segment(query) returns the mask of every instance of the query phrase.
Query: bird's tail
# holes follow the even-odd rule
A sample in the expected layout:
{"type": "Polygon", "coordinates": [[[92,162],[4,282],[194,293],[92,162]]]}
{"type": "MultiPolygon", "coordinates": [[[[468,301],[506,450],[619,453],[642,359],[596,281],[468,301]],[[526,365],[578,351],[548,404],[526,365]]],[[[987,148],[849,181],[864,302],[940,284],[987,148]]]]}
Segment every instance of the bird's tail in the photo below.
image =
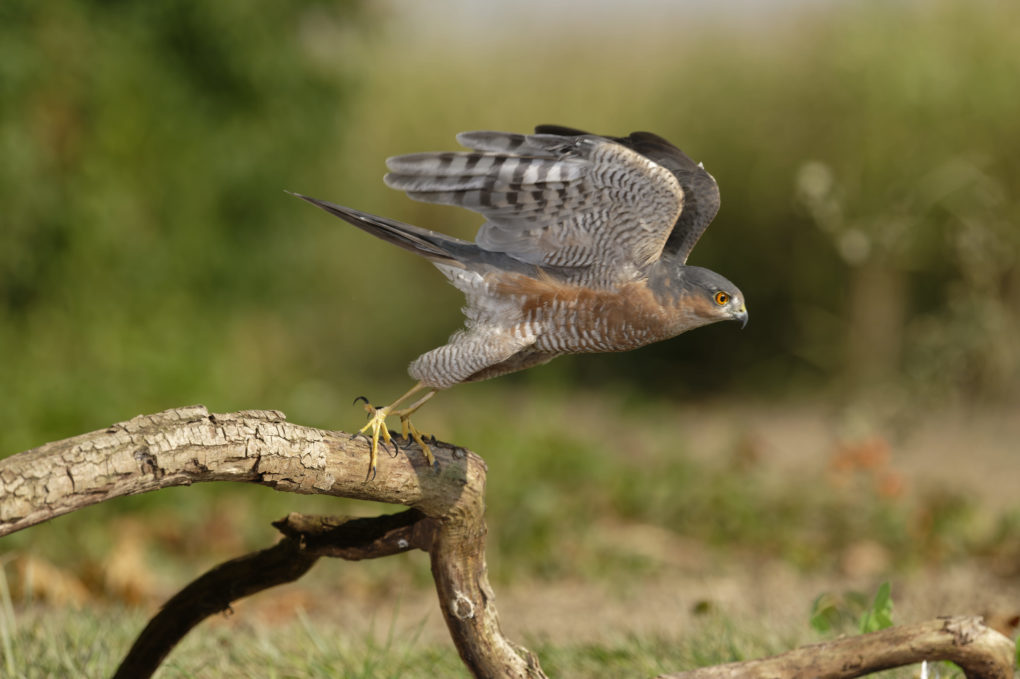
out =
{"type": "Polygon", "coordinates": [[[404,223],[295,193],[287,192],[312,204],[379,238],[412,252],[427,258],[433,262],[454,264],[459,261],[450,247],[463,243],[457,239],[425,229],[404,223]]]}

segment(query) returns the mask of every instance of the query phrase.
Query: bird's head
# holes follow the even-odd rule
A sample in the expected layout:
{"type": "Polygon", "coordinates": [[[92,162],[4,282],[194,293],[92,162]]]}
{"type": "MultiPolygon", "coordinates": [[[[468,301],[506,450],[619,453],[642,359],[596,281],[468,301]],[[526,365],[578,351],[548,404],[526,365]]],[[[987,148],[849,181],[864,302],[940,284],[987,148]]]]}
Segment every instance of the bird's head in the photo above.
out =
{"type": "Polygon", "coordinates": [[[739,321],[742,328],[747,325],[748,317],[744,295],[731,281],[709,269],[693,266],[681,266],[679,279],[683,294],[685,307],[704,324],[730,320],[739,321]]]}

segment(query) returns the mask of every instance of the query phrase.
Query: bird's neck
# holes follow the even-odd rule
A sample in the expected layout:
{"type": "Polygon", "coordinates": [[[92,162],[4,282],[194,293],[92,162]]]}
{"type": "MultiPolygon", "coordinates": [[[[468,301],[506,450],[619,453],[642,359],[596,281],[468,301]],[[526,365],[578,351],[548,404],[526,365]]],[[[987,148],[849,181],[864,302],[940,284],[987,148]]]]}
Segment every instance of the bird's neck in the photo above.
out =
{"type": "Polygon", "coordinates": [[[667,307],[676,304],[683,295],[685,286],[684,273],[684,267],[666,258],[662,258],[653,263],[647,272],[648,286],[660,304],[667,307]]]}

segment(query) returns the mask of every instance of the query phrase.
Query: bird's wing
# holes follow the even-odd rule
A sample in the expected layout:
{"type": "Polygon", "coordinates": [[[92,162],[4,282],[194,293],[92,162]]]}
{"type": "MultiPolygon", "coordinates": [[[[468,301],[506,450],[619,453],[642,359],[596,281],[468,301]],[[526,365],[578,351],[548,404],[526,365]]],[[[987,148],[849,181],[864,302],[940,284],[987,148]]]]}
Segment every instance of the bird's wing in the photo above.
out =
{"type": "Polygon", "coordinates": [[[458,135],[458,141],[473,151],[411,154],[387,159],[386,183],[419,201],[464,206],[488,218],[475,239],[479,246],[489,251],[505,253],[521,261],[540,266],[604,268],[609,278],[622,278],[659,258],[681,213],[685,195],[675,172],[624,143],[598,135],[543,133],[525,135],[496,132],[469,132],[458,135]]]}
{"type": "Polygon", "coordinates": [[[699,163],[695,163],[682,151],[663,138],[649,132],[636,132],[618,141],[669,170],[677,180],[682,188],[685,198],[683,209],[675,223],[664,246],[664,251],[677,257],[681,262],[685,262],[699,239],[717,214],[720,206],[720,194],[715,178],[699,163]]]}
{"type": "MultiPolygon", "coordinates": [[[[635,132],[627,137],[612,139],[669,170],[680,184],[684,197],[683,209],[675,223],[664,247],[664,251],[679,258],[681,262],[685,262],[699,239],[718,212],[720,205],[720,196],[718,186],[714,178],[700,163],[696,163],[678,148],[662,137],[648,132],[635,132]]],[[[578,136],[589,134],[581,130],[553,125],[541,125],[536,128],[536,133],[578,136]]]]}

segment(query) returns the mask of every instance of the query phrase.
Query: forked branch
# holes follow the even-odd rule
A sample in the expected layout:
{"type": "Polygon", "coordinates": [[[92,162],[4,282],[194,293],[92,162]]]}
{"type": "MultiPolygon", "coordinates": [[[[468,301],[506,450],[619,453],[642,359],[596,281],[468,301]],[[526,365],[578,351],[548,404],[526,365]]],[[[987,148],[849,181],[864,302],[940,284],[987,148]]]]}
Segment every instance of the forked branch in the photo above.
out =
{"type": "Polygon", "coordinates": [[[431,521],[418,510],[410,509],[398,514],[367,518],[341,519],[293,514],[273,524],[286,536],[274,546],[218,565],[194,581],[170,599],[151,621],[136,640],[115,674],[113,679],[132,679],[151,676],[166,656],[189,631],[207,617],[228,610],[233,602],[272,587],[299,579],[323,556],[357,560],[392,555],[416,548],[428,550],[433,532],[431,521]]]}
{"type": "MultiPolygon", "coordinates": [[[[487,574],[484,550],[484,501],[486,466],[476,454],[441,442],[432,447],[439,471],[427,467],[419,451],[380,458],[377,478],[366,483],[367,443],[350,435],[291,424],[278,411],[246,411],[229,414],[211,414],[202,406],[192,406],[139,417],[96,432],[48,444],[0,461],[0,536],[114,497],[206,481],[232,481],[262,484],[282,491],[329,495],[407,505],[419,512],[406,535],[377,530],[386,522],[382,517],[356,525],[338,520],[297,518],[280,527],[289,537],[276,547],[229,562],[203,576],[172,600],[162,618],[156,617],[136,644],[139,656],[165,646],[165,640],[179,638],[207,615],[225,609],[230,601],[300,576],[320,555],[355,559],[386,555],[389,543],[399,551],[424,546],[429,551],[441,609],[461,657],[476,677],[545,677],[531,653],[503,638],[487,574]],[[232,588],[217,589],[234,577],[232,588]],[[351,538],[359,526],[364,534],[351,538]]],[[[123,670],[121,676],[145,676],[123,670]]]]}

